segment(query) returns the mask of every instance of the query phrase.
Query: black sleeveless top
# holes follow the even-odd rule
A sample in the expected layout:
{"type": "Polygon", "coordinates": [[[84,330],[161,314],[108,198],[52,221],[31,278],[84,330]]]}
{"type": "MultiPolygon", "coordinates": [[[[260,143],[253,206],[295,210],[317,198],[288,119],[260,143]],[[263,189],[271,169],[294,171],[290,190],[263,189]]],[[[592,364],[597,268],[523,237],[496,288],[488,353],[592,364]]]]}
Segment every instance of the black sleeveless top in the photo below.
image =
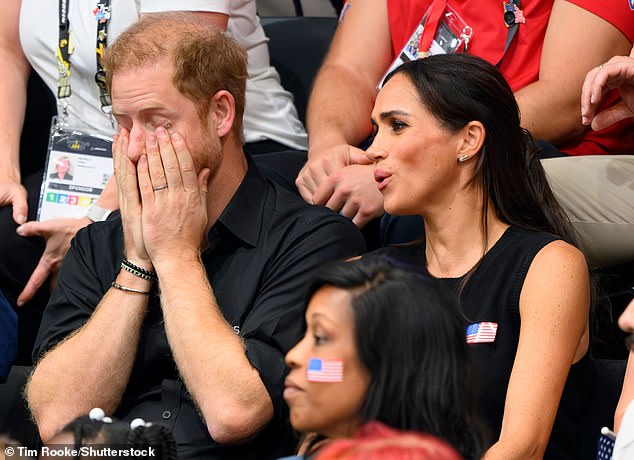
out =
{"type": "MultiPolygon", "coordinates": [[[[535,256],[543,247],[559,238],[550,234],[531,231],[511,226],[485,255],[480,264],[464,285],[460,300],[461,308],[469,323],[493,322],[498,324],[494,342],[469,344],[472,363],[477,415],[489,430],[489,446],[499,439],[507,389],[518,345],[520,328],[519,299],[526,275],[535,256]]],[[[581,360],[573,365],[568,376],[545,457],[555,459],[574,459],[583,458],[580,450],[583,442],[579,426],[580,420],[590,410],[589,403],[595,385],[592,358],[589,351],[581,360]]],[[[380,249],[368,255],[370,257],[387,256],[430,276],[425,265],[425,241],[413,244],[380,249]]],[[[458,294],[463,278],[435,278],[458,294]]],[[[534,363],[536,369],[541,363],[534,363]]]]}

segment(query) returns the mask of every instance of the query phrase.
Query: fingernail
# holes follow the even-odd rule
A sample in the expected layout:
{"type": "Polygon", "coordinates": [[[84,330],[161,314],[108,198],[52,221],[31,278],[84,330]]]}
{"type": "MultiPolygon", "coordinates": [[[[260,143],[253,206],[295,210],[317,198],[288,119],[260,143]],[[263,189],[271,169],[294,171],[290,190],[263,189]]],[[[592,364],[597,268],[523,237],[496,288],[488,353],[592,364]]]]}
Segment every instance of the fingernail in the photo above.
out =
{"type": "Polygon", "coordinates": [[[20,235],[23,235],[24,231],[23,227],[21,226],[20,226],[16,229],[16,233],[20,235]]]}
{"type": "Polygon", "coordinates": [[[172,139],[175,141],[180,141],[182,139],[180,135],[181,134],[175,133],[172,134],[172,139]]]}
{"type": "Polygon", "coordinates": [[[22,307],[24,305],[24,301],[20,300],[17,300],[17,305],[18,307],[22,307]]]}
{"type": "Polygon", "coordinates": [[[22,215],[18,215],[17,218],[17,223],[21,225],[25,223],[26,221],[26,216],[22,215]]]}
{"type": "Polygon", "coordinates": [[[163,138],[167,135],[167,131],[162,127],[158,127],[155,132],[157,137],[159,137],[163,138]]]}

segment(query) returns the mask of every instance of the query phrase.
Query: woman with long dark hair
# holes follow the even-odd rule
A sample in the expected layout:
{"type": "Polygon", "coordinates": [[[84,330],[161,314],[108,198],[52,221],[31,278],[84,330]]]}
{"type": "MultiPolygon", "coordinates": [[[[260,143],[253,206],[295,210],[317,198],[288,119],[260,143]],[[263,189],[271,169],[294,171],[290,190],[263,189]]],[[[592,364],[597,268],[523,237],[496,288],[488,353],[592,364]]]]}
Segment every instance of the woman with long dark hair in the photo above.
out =
{"type": "Polygon", "coordinates": [[[411,245],[378,250],[410,263],[455,291],[460,297],[460,306],[469,323],[466,338],[474,363],[477,413],[484,420],[492,434],[485,459],[580,458],[584,441],[578,426],[591,392],[589,341],[590,282],[586,261],[575,245],[574,232],[551,192],[529,133],[521,128],[518,109],[513,92],[497,69],[483,60],[469,55],[439,55],[404,64],[387,77],[371,114],[376,136],[366,154],[374,163],[375,181],[384,198],[385,211],[395,215],[421,215],[425,224],[425,236],[411,245]]]}
{"type": "Polygon", "coordinates": [[[445,440],[466,458],[479,458],[482,451],[482,440],[471,410],[470,371],[464,339],[465,321],[458,308],[456,299],[430,279],[392,265],[384,259],[368,261],[362,259],[329,265],[317,275],[309,290],[310,298],[306,314],[307,329],[304,338],[286,355],[286,361],[291,370],[287,378],[284,397],[290,408],[291,422],[296,431],[318,433],[317,439],[336,439],[352,437],[358,427],[369,421],[379,421],[396,429],[422,431],[445,440]]]}

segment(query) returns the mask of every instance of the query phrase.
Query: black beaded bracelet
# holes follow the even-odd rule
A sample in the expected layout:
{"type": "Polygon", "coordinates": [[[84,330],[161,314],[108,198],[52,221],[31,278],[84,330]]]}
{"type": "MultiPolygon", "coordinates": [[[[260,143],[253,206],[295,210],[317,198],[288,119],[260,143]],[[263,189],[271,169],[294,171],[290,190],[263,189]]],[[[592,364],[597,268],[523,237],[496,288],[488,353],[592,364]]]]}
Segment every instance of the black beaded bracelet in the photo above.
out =
{"type": "Polygon", "coordinates": [[[121,268],[141,278],[152,281],[157,281],[157,276],[156,272],[147,270],[132,263],[128,259],[123,258],[121,262],[121,268]]]}

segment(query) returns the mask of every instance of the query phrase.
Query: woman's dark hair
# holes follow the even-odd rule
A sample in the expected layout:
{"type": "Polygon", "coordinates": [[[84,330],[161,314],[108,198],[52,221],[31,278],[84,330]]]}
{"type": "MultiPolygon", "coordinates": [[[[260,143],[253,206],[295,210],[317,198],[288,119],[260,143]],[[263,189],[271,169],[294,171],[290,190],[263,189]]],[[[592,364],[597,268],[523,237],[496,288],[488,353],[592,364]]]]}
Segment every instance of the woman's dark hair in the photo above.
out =
{"type": "Polygon", "coordinates": [[[423,105],[449,132],[456,132],[472,121],[479,121],[484,125],[486,136],[483,147],[478,158],[473,181],[477,182],[482,191],[483,207],[483,231],[486,236],[489,199],[495,208],[498,218],[505,223],[533,230],[549,232],[574,245],[576,241],[574,230],[552,193],[539,158],[539,150],[535,145],[528,131],[520,127],[520,114],[513,92],[498,69],[481,58],[464,54],[432,55],[426,58],[405,63],[390,73],[385,79],[385,83],[398,74],[403,74],[412,82],[423,105]]]}
{"type": "Polygon", "coordinates": [[[65,426],[62,432],[72,433],[74,437],[74,449],[80,451],[81,447],[97,444],[101,447],[110,447],[118,449],[134,449],[148,453],[149,447],[153,450],[152,455],[137,456],[134,458],[145,458],[157,460],[177,460],[177,447],[172,433],[165,427],[154,424],[143,425],[132,429],[129,423],[117,421],[113,421],[109,423],[92,419],[88,416],[81,416],[65,426]]]}
{"type": "Polygon", "coordinates": [[[377,256],[367,256],[362,259],[328,265],[317,274],[309,289],[310,296],[326,285],[348,290],[352,295],[351,304],[354,315],[355,339],[360,360],[371,376],[361,415],[361,423],[379,421],[397,429],[422,431],[443,438],[467,458],[479,458],[482,451],[482,437],[472,412],[470,370],[465,339],[466,321],[459,311],[457,299],[439,286],[435,280],[396,266],[394,261],[377,256]]]}

